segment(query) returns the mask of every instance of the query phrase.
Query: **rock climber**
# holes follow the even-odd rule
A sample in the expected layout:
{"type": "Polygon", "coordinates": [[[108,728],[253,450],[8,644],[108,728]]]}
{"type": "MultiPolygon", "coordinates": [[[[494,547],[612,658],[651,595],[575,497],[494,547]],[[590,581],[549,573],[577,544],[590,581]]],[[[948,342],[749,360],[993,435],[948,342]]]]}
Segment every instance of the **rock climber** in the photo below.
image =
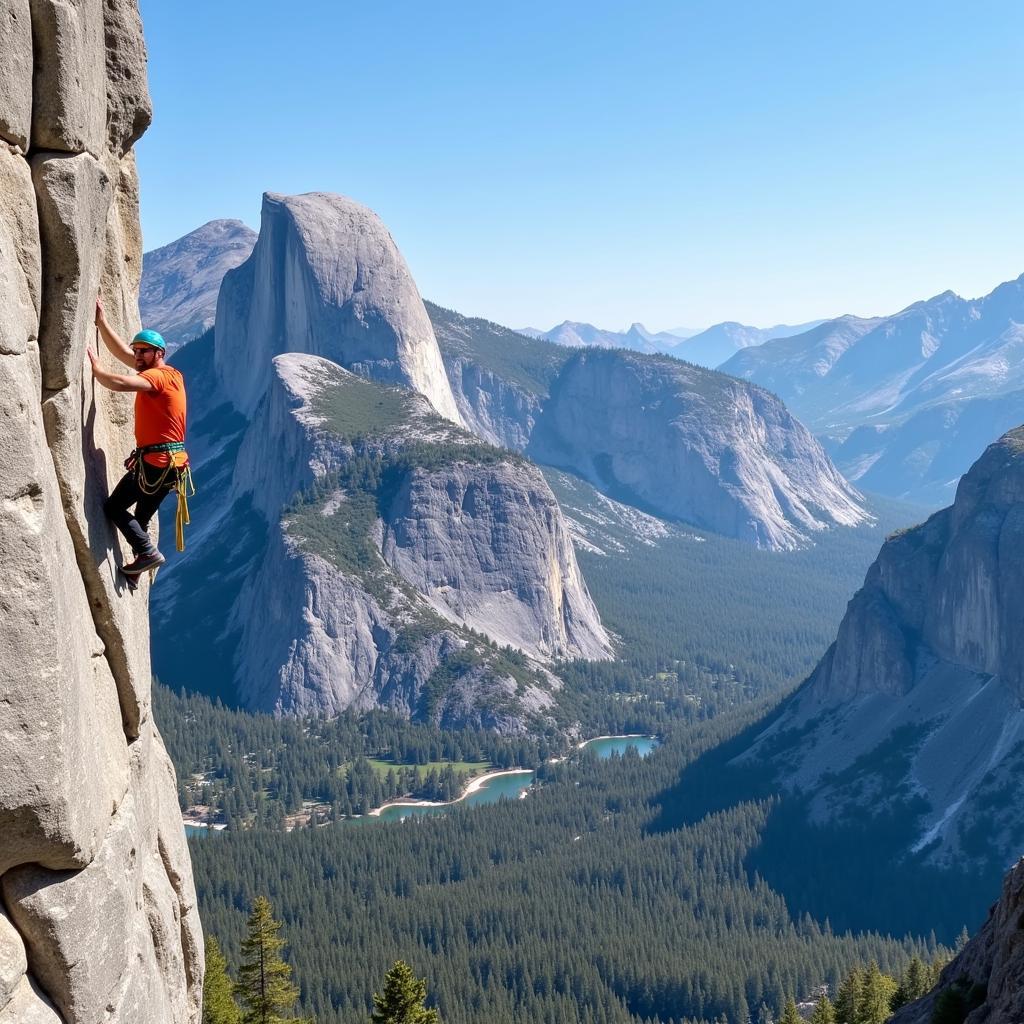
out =
{"type": "Polygon", "coordinates": [[[188,520],[186,487],[192,487],[189,462],[184,443],[186,423],[186,396],[184,379],[179,370],[165,363],[166,346],[163,337],[154,330],[140,330],[128,345],[112,328],[106,318],[101,299],[97,298],[95,321],[97,332],[110,352],[120,361],[136,370],[133,375],[111,373],[101,368],[96,354],[90,345],[87,351],[94,379],[109,390],[135,393],[135,435],[136,447],[125,463],[127,471],[104,504],[104,510],[126,539],[136,557],[120,569],[131,582],[144,572],[156,569],[166,561],[147,532],[148,525],[165,497],[173,491],[178,492],[177,547],[183,549],[182,527],[188,520]]]}

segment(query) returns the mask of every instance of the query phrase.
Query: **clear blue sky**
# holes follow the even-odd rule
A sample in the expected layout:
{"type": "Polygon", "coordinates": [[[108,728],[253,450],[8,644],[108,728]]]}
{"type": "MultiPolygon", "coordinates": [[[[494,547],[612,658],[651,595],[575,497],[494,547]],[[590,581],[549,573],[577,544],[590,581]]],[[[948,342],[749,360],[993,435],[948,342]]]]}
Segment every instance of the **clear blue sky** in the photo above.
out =
{"type": "Polygon", "coordinates": [[[477,2],[267,0],[142,0],[155,122],[139,145],[146,249],[163,245],[210,219],[235,216],[258,228],[261,192],[333,191],[349,195],[380,213],[401,248],[424,297],[514,326],[548,326],[568,317],[615,328],[637,319],[656,329],[735,319],[760,325],[836,315],[888,313],[948,288],[972,297],[1024,272],[1024,76],[1021,72],[1024,5],[1016,2],[789,2],[477,2]]]}

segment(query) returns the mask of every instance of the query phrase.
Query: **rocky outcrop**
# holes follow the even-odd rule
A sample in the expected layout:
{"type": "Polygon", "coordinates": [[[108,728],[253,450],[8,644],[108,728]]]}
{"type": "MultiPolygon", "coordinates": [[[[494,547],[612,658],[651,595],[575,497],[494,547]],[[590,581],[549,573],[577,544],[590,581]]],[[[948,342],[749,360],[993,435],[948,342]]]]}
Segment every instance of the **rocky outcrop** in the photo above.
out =
{"type": "Polygon", "coordinates": [[[890,1024],[932,1024],[937,1007],[944,1011],[943,1019],[960,1020],[967,1024],[1000,1024],[1024,1020],[1024,937],[1021,926],[1024,915],[1024,861],[1020,861],[1006,874],[1000,898],[992,907],[985,924],[943,971],[935,988],[921,999],[902,1008],[890,1019],[890,1024]]]}
{"type": "Polygon", "coordinates": [[[239,220],[214,220],[171,243],[144,255],[139,305],[143,323],[163,334],[169,353],[213,327],[220,286],[224,275],[249,258],[257,238],[257,234],[239,220]]]}
{"type": "Polygon", "coordinates": [[[784,787],[811,795],[811,814],[819,821],[836,821],[855,812],[878,815],[898,810],[911,832],[903,855],[918,854],[938,866],[955,865],[958,871],[1005,866],[1024,845],[1024,818],[1014,794],[1024,759],[1024,647],[1019,626],[1024,599],[1024,428],[1017,428],[990,447],[960,482],[955,503],[919,526],[889,538],[849,606],[833,645],[798,694],[741,758],[748,763],[763,760],[774,764],[784,787]]]}
{"type": "Polygon", "coordinates": [[[541,408],[541,401],[538,396],[512,383],[468,358],[446,359],[446,369],[462,420],[472,432],[489,443],[519,451],[526,449],[541,408]]]}
{"type": "MultiPolygon", "coordinates": [[[[221,609],[237,698],[247,706],[280,713],[323,714],[382,706],[455,725],[471,723],[513,732],[535,726],[550,706],[556,681],[543,666],[555,658],[606,658],[611,648],[581,576],[556,502],[539,471],[519,456],[488,447],[436,415],[422,396],[364,381],[321,357],[292,353],[274,358],[272,388],[244,436],[221,514],[236,530],[249,521],[255,545],[221,609]],[[511,647],[527,657],[500,651],[511,647]]],[[[187,612],[187,598],[231,571],[216,544],[226,526],[213,525],[205,551],[198,540],[193,558],[174,568],[160,592],[157,612],[166,623],[187,612]]]]}
{"type": "Polygon", "coordinates": [[[352,371],[385,383],[402,385],[422,394],[439,414],[457,423],[461,422],[429,320],[407,266],[381,220],[369,210],[343,196],[319,193],[290,197],[268,193],[264,197],[260,235],[250,258],[223,279],[217,310],[216,373],[225,394],[243,414],[251,414],[270,384],[272,357],[285,352],[302,352],[323,356],[352,371]]]}
{"type": "Polygon", "coordinates": [[[125,334],[136,329],[141,252],[133,145],[150,120],[144,46],[136,4],[127,0],[16,3],[0,14],[0,277],[6,302],[0,314],[0,415],[6,444],[0,475],[0,606],[4,620],[0,670],[5,686],[0,708],[0,732],[7,738],[0,774],[0,886],[8,916],[0,920],[0,1022],[199,1021],[203,965],[201,936],[174,779],[151,715],[148,610],[145,590],[130,598],[118,581],[119,545],[101,510],[131,442],[131,402],[95,386],[85,368],[96,294],[102,285],[109,318],[125,334]]]}
{"type": "Polygon", "coordinates": [[[923,654],[983,676],[998,677],[1024,706],[1024,645],[1017,625],[1024,602],[1024,559],[1019,545],[1024,538],[1024,428],[1017,428],[989,447],[960,483],[954,505],[932,516],[925,524],[888,539],[844,617],[828,667],[817,671],[809,688],[819,700],[845,699],[860,693],[908,694],[915,684],[923,654]],[[884,651],[878,658],[865,660],[866,651],[884,651]]]}
{"type": "Polygon", "coordinates": [[[481,318],[469,318],[430,302],[424,302],[442,354],[446,371],[464,424],[478,436],[493,444],[520,451],[525,450],[552,384],[571,353],[548,341],[531,338],[481,318]]]}
{"type": "Polygon", "coordinates": [[[837,525],[849,526],[869,519],[858,495],[835,470],[816,441],[773,395],[723,375],[665,357],[636,356],[630,352],[578,352],[561,371],[531,438],[528,453],[541,462],[578,472],[607,494],[664,517],[680,520],[769,549],[790,549],[807,543],[816,532],[837,525]]]}

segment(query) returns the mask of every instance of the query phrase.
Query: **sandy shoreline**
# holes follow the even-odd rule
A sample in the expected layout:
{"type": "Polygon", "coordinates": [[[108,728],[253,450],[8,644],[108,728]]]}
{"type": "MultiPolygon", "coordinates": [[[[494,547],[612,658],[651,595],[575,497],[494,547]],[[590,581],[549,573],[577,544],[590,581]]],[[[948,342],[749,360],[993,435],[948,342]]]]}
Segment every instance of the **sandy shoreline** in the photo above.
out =
{"type": "Polygon", "coordinates": [[[577,749],[581,749],[590,744],[600,740],[613,739],[652,739],[656,738],[648,734],[614,734],[612,735],[606,735],[595,737],[582,741],[577,744],[577,749]]]}
{"type": "Polygon", "coordinates": [[[441,802],[422,800],[396,800],[385,804],[368,812],[368,816],[378,816],[389,807],[440,807],[451,806],[463,800],[480,789],[490,780],[501,776],[530,774],[534,771],[530,769],[509,769],[490,772],[477,776],[469,782],[465,791],[453,801],[441,802]]]}

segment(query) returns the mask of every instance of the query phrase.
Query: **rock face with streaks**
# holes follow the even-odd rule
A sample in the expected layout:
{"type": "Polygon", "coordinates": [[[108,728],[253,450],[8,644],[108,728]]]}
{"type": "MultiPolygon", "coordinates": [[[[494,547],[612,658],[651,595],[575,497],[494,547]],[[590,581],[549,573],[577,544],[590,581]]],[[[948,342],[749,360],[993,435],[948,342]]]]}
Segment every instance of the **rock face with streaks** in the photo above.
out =
{"type": "Polygon", "coordinates": [[[321,355],[352,371],[387,384],[402,385],[422,394],[438,413],[456,423],[461,422],[429,320],[409,270],[385,226],[374,213],[345,197],[324,193],[290,196],[264,194],[260,235],[250,259],[224,277],[217,308],[216,372],[225,394],[242,414],[251,414],[270,384],[272,357],[287,351],[321,355]]]}
{"type": "MultiPolygon", "coordinates": [[[[557,504],[540,472],[519,455],[485,445],[439,416],[422,396],[365,380],[320,357],[288,352],[273,359],[271,386],[253,421],[244,427],[219,515],[232,519],[233,543],[225,548],[217,525],[162,582],[157,613],[177,638],[196,614],[192,597],[227,579],[217,596],[226,630],[205,660],[234,682],[236,699],[248,706],[279,713],[324,714],[383,706],[448,725],[470,724],[514,733],[542,724],[558,682],[543,666],[557,658],[605,658],[611,647],[581,575],[557,504]]],[[[173,679],[171,660],[160,672],[173,679]]]]}
{"type": "Polygon", "coordinates": [[[219,482],[211,504],[196,503],[198,528],[185,558],[164,570],[154,608],[175,643],[154,639],[159,674],[171,684],[183,680],[182,645],[209,671],[206,687],[251,708],[299,715],[383,706],[448,725],[471,724],[512,732],[546,726],[558,681],[546,666],[560,658],[608,658],[612,649],[578,568],[560,510],[542,474],[520,455],[486,444],[463,428],[430,319],[399,252],[376,215],[341,196],[318,194],[293,197],[265,195],[261,233],[249,260],[223,277],[214,332],[185,346],[177,356],[209,387],[196,391],[190,445],[197,456],[197,472],[219,482]],[[206,594],[217,606],[209,609],[225,627],[213,636],[204,620],[206,594]]]}
{"type": "Polygon", "coordinates": [[[889,537],[849,605],[835,641],[807,681],[740,759],[774,768],[782,787],[807,794],[813,820],[832,823],[857,814],[898,816],[904,836],[899,854],[962,873],[1006,868],[1024,847],[1024,818],[1016,792],[1024,762],[1024,640],[1019,629],[1024,602],[1024,428],[1016,428],[991,445],[960,482],[955,503],[916,527],[889,537]]]}
{"type": "Polygon", "coordinates": [[[5,679],[0,728],[6,739],[0,774],[0,885],[7,916],[0,916],[0,1023],[198,1022],[203,968],[201,932],[172,769],[151,715],[147,593],[128,596],[118,579],[120,545],[101,508],[132,442],[130,399],[94,386],[85,358],[97,292],[102,288],[109,318],[123,334],[136,330],[141,247],[133,144],[151,120],[141,22],[134,0],[12,1],[0,13],[0,280],[5,300],[0,313],[0,424],[5,442],[0,469],[0,678],[5,679]]]}
{"type": "Polygon", "coordinates": [[[727,376],[666,357],[584,350],[573,355],[558,377],[532,435],[528,452],[539,461],[579,473],[607,494],[664,517],[677,519],[769,549],[789,549],[808,543],[815,532],[837,525],[852,526],[869,518],[857,494],[836,471],[816,441],[773,395],[727,376]]]}

